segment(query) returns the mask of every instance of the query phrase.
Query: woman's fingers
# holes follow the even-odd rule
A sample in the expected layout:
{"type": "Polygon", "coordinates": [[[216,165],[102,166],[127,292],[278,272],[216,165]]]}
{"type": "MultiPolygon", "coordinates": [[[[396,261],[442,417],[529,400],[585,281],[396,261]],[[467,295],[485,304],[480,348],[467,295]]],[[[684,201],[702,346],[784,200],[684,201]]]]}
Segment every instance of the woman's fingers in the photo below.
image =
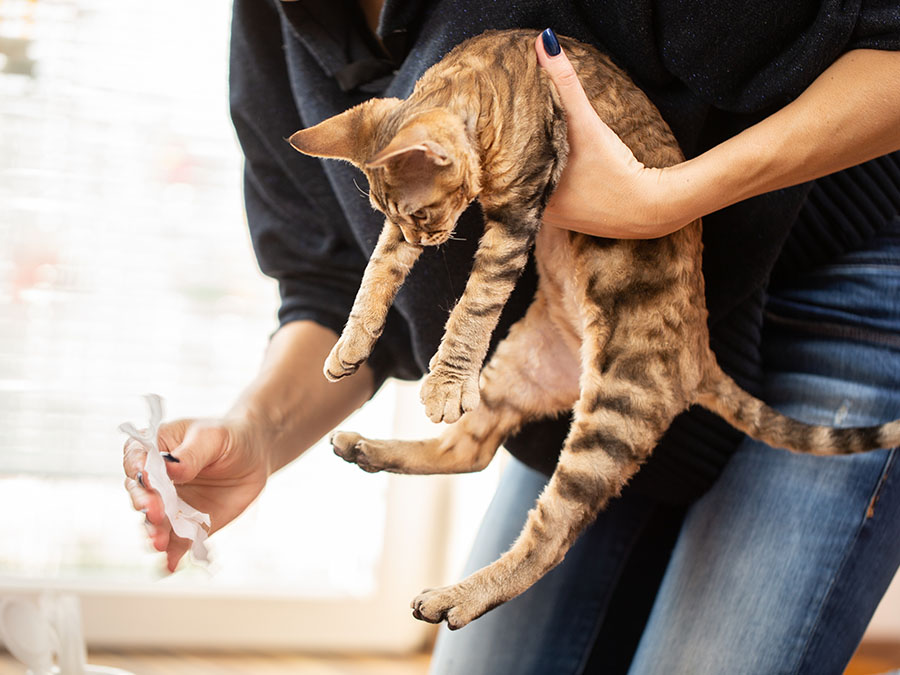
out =
{"type": "Polygon", "coordinates": [[[125,488],[129,495],[134,509],[143,513],[145,517],[145,529],[153,547],[159,551],[166,551],[170,543],[171,527],[165,514],[163,503],[158,493],[153,489],[144,471],[144,467],[146,460],[146,452],[142,445],[131,438],[125,445],[124,449],[123,466],[126,476],[124,480],[125,488]]]}
{"type": "Polygon", "coordinates": [[[552,30],[548,28],[539,37],[536,42],[537,57],[540,64],[550,77],[556,88],[566,112],[567,117],[571,122],[596,117],[596,114],[580,82],[574,69],[565,53],[559,46],[558,40],[552,30]]]}
{"type": "Polygon", "coordinates": [[[598,236],[618,238],[640,238],[660,236],[672,232],[667,223],[661,223],[660,204],[667,204],[666,193],[660,180],[660,170],[647,168],[637,160],[631,150],[601,118],[591,104],[566,54],[559,46],[554,34],[548,29],[537,38],[535,47],[539,64],[547,73],[554,85],[566,114],[569,149],[566,166],[544,213],[544,221],[549,224],[598,236]]]}
{"type": "Polygon", "coordinates": [[[142,445],[134,439],[129,439],[125,444],[123,452],[123,468],[125,475],[136,481],[144,488],[149,488],[149,482],[147,477],[144,473],[144,468],[146,461],[147,455],[146,451],[142,445]]]}
{"type": "Polygon", "coordinates": [[[167,554],[167,568],[169,572],[174,572],[178,564],[181,559],[189,549],[191,544],[190,540],[179,537],[173,533],[170,533],[165,549],[167,554]]]}
{"type": "Polygon", "coordinates": [[[180,443],[168,442],[163,444],[169,455],[166,466],[169,477],[178,485],[190,482],[195,479],[198,473],[208,467],[221,457],[228,449],[228,434],[221,425],[193,424],[183,435],[180,443]]]}
{"type": "MultiPolygon", "coordinates": [[[[191,420],[178,420],[161,425],[157,438],[159,448],[163,455],[169,475],[178,485],[192,481],[198,473],[226,453],[229,447],[228,434],[220,425],[197,423],[191,420]]],[[[144,469],[147,458],[147,452],[142,444],[133,439],[128,439],[123,448],[123,468],[126,475],[124,485],[131,499],[133,507],[145,515],[145,529],[153,547],[158,551],[166,553],[168,570],[173,573],[180,560],[190,548],[192,541],[176,536],[167,517],[160,494],[154,490],[144,469]]]]}
{"type": "Polygon", "coordinates": [[[155,524],[145,519],[145,528],[148,536],[155,550],[162,552],[166,550],[169,544],[173,533],[167,519],[161,524],[155,524]]]}
{"type": "Polygon", "coordinates": [[[143,513],[145,517],[145,525],[148,536],[157,550],[162,551],[167,547],[171,528],[165,514],[163,504],[158,494],[151,490],[147,490],[139,485],[136,480],[126,476],[125,481],[125,487],[131,499],[134,509],[143,513]]]}
{"type": "Polygon", "coordinates": [[[159,514],[161,510],[161,501],[156,493],[144,488],[135,480],[127,476],[124,480],[124,486],[130,497],[134,509],[145,513],[154,522],[159,522],[159,514]]]}
{"type": "Polygon", "coordinates": [[[126,475],[125,482],[125,487],[131,497],[134,508],[140,511],[148,508],[147,514],[153,522],[159,522],[162,517],[162,503],[158,494],[153,490],[148,477],[144,470],[147,455],[142,445],[133,439],[126,442],[124,447],[123,468],[126,475]]]}
{"type": "Polygon", "coordinates": [[[147,535],[155,549],[159,551],[165,551],[168,545],[171,531],[171,527],[165,514],[161,499],[158,494],[139,485],[134,479],[126,477],[125,482],[125,487],[131,498],[133,507],[145,515],[145,527],[147,535]]]}

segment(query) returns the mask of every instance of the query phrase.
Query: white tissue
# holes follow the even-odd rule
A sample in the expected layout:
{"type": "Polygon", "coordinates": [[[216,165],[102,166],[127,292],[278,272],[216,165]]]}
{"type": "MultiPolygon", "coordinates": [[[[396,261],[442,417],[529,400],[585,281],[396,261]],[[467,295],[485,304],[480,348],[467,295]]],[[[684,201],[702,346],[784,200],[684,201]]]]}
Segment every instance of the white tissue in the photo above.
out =
{"type": "Polygon", "coordinates": [[[163,403],[160,396],[148,393],[145,397],[150,409],[150,420],[148,429],[138,430],[132,423],[123,423],[119,429],[141,444],[147,450],[147,457],[144,469],[144,475],[149,478],[150,487],[159,493],[163,503],[165,512],[176,535],[192,540],[191,554],[196,561],[209,562],[208,549],[205,542],[209,534],[203,525],[209,528],[211,523],[209,515],[193,508],[178,496],[175,487],[166,470],[165,462],[159,450],[157,442],[158,429],[163,417],[163,403]]]}

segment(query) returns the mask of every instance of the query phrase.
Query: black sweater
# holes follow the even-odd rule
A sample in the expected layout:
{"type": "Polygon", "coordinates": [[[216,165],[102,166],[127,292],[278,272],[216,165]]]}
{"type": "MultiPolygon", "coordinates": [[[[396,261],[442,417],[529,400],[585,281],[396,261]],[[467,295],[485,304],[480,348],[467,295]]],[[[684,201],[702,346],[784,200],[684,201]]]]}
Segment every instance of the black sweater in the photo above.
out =
{"type": "MultiPolygon", "coordinates": [[[[855,48],[900,49],[900,8],[893,2],[780,0],[731,3],[718,0],[581,0],[553,3],[531,0],[504,3],[473,0],[386,0],[378,32],[386,51],[371,37],[354,0],[235,0],[230,73],[232,116],[245,156],[245,203],[253,243],[262,271],[278,280],[281,294],[280,323],[309,318],[340,333],[383,221],[359,192],[366,189],[364,175],[345,163],[319,161],[298,154],[282,139],[372,96],[408,96],[418,76],[460,41],[491,28],[547,27],[600,47],[625,68],[659,108],[690,158],[767,116],[795,98],[842,53],[855,48]]],[[[900,158],[888,156],[821,181],[763,195],[705,217],[705,267],[712,344],[722,367],[749,391],[759,394],[761,381],[760,336],[765,289],[773,273],[782,284],[807,267],[860,244],[900,211],[900,158]]],[[[398,296],[371,360],[379,384],[387,377],[418,379],[438,345],[446,318],[464,288],[481,228],[481,214],[475,205],[461,217],[457,230],[462,239],[423,253],[398,296]]],[[[741,436],[714,415],[696,409],[679,417],[631,487],[675,502],[698,496],[716,478],[741,436]]],[[[528,465],[551,472],[569,421],[535,423],[505,445],[528,465]]],[[[493,339],[495,345],[529,304],[537,280],[531,264],[509,300],[493,339]]]]}

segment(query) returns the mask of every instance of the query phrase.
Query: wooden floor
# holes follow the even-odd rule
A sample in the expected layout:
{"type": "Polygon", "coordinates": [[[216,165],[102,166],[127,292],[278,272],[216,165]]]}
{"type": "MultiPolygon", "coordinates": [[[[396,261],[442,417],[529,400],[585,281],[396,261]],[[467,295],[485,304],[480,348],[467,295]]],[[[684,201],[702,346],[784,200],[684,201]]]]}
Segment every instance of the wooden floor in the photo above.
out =
{"type": "MultiPolygon", "coordinates": [[[[244,652],[226,655],[173,652],[129,652],[105,651],[92,653],[89,660],[94,664],[119,667],[139,675],[285,675],[292,674],[313,675],[423,675],[427,672],[429,656],[424,654],[398,658],[371,656],[308,656],[244,652]]],[[[880,675],[893,671],[900,671],[900,645],[864,645],[857,653],[844,675],[880,675]]],[[[25,669],[4,652],[0,652],[0,675],[23,675],[25,669]]]]}
{"type": "Polygon", "coordinates": [[[900,643],[864,643],[859,649],[845,672],[845,675],[879,675],[890,672],[900,672],[900,643]]]}

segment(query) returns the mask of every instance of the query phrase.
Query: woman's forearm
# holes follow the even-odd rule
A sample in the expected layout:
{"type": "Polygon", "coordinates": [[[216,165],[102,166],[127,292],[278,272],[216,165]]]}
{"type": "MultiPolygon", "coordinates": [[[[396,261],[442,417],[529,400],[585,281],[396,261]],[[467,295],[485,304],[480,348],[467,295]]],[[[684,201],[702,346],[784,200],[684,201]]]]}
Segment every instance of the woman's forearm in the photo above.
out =
{"type": "Polygon", "coordinates": [[[807,90],[787,106],[750,128],[693,159],[664,171],[662,176],[669,205],[661,209],[660,226],[670,231],[696,218],[747,198],[814,179],[900,149],[900,52],[856,50],[844,55],[818,77],[807,90]]]}
{"type": "Polygon", "coordinates": [[[373,394],[374,380],[371,370],[364,364],[355,375],[337,383],[327,382],[322,371],[323,363],[338,337],[330,330],[310,321],[298,321],[284,325],[272,337],[259,373],[242,394],[227,416],[245,419],[258,431],[258,441],[268,457],[269,474],[284,466],[301,454],[368,399],[373,394]]]}
{"type": "Polygon", "coordinates": [[[651,238],[667,235],[697,218],[752,196],[801,183],[900,149],[900,52],[856,50],[846,53],[822,73],[800,96],[782,109],[730,139],[685,162],[666,168],[648,168],[639,163],[621,140],[599,118],[587,98],[564,51],[551,57],[539,37],[535,43],[539,62],[552,79],[566,111],[570,153],[560,181],[547,206],[543,219],[549,224],[598,236],[618,238],[651,238]]]}

